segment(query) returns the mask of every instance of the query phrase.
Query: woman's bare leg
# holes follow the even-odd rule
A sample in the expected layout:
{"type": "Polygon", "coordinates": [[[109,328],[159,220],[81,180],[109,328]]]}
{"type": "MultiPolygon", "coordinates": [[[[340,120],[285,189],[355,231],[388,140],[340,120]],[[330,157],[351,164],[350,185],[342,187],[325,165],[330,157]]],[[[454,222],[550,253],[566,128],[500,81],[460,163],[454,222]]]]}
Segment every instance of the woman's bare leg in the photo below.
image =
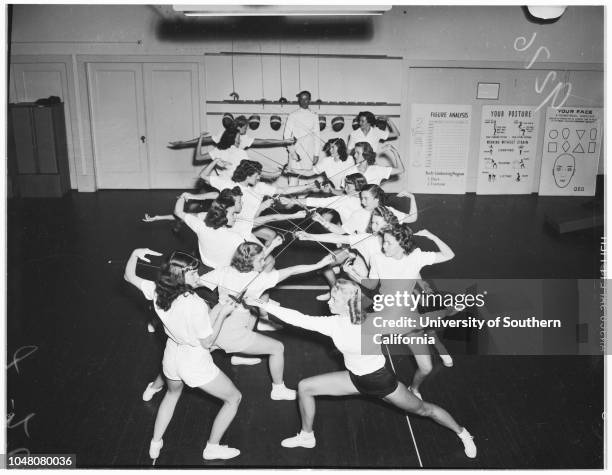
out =
{"type": "Polygon", "coordinates": [[[183,389],[183,383],[179,380],[167,380],[168,388],[160,405],[156,418],[154,428],[153,440],[157,442],[161,440],[172,418],[175,408],[183,389]]]}
{"type": "Polygon", "coordinates": [[[269,367],[272,380],[274,384],[283,384],[284,362],[284,346],[281,341],[256,333],[255,332],[255,337],[249,346],[241,351],[242,354],[251,355],[269,355],[269,367]]]}
{"type": "Polygon", "coordinates": [[[298,399],[303,432],[312,432],[313,423],[316,411],[315,396],[319,396],[323,395],[330,396],[341,396],[357,394],[358,392],[351,380],[348,371],[338,371],[324,374],[304,379],[299,382],[298,387],[298,399]]]}
{"type": "Polygon", "coordinates": [[[212,381],[199,387],[203,391],[222,400],[223,405],[217,414],[213,423],[208,441],[210,444],[219,444],[222,437],[236,415],[242,396],[240,392],[233,383],[224,373],[220,372],[212,381]]]}
{"type": "Polygon", "coordinates": [[[463,428],[459,426],[452,416],[444,409],[434,404],[422,401],[415,396],[400,382],[397,389],[386,397],[385,396],[384,400],[405,411],[432,419],[439,424],[453,431],[457,434],[461,433],[463,428]]]}

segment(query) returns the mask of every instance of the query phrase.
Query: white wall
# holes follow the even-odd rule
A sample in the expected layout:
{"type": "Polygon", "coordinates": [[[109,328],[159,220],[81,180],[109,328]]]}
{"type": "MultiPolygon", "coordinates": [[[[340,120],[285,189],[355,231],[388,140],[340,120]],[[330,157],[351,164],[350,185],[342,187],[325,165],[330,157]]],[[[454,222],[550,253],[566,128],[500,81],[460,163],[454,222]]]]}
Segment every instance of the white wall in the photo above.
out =
{"type": "MultiPolygon", "coordinates": [[[[380,112],[400,116],[397,120],[403,129],[408,122],[410,65],[456,68],[524,68],[532,54],[518,52],[512,47],[516,37],[538,35],[535,44],[546,46],[551,52],[551,58],[542,57],[535,66],[574,70],[603,70],[603,7],[569,7],[557,24],[537,25],[528,22],[519,6],[398,6],[381,16],[362,19],[333,19],[336,24],[323,28],[313,19],[307,28],[299,18],[287,19],[288,25],[270,28],[270,24],[258,19],[240,20],[253,34],[230,30],[237,20],[214,19],[173,28],[170,17],[161,13],[171,11],[169,6],[157,7],[142,5],[14,5],[11,54],[24,62],[31,55],[36,55],[34,63],[43,62],[46,55],[64,55],[71,60],[68,69],[68,97],[64,99],[75,112],[72,125],[74,146],[71,167],[77,179],[73,186],[84,190],[93,188],[92,167],[87,156],[88,130],[84,125],[83,111],[87,112],[86,84],[80,84],[77,68],[79,55],[106,55],[105,61],[129,55],[150,56],[154,62],[157,55],[187,55],[205,57],[201,126],[214,129],[219,117],[210,113],[230,106],[205,105],[206,101],[227,99],[233,87],[231,79],[231,57],[214,55],[220,52],[249,52],[309,54],[360,55],[388,55],[405,59],[401,60],[382,60],[326,58],[318,60],[328,74],[335,69],[356,71],[351,75],[329,77],[315,86],[315,59],[303,56],[300,62],[301,74],[296,76],[297,56],[284,56],[283,95],[291,100],[298,87],[311,89],[317,98],[332,101],[383,101],[403,104],[380,112]],[[349,66],[350,62],[363,64],[361,74],[358,67],[349,66]],[[277,33],[285,30],[282,39],[277,33]]],[[[243,99],[260,99],[262,78],[258,56],[235,60],[235,87],[243,99]]],[[[265,58],[264,93],[267,99],[277,100],[280,95],[280,82],[277,78],[278,56],[265,58]]],[[[584,91],[603,91],[602,74],[573,73],[573,86],[584,91]]],[[[339,114],[348,116],[367,107],[329,106],[322,111],[329,117],[339,114]]],[[[406,157],[408,130],[398,143],[406,157]]],[[[348,123],[343,133],[350,131],[348,123]]]]}
{"type": "MultiPolygon", "coordinates": [[[[333,34],[315,39],[283,38],[282,52],[345,54],[387,54],[394,50],[403,50],[408,58],[447,61],[520,61],[512,46],[515,37],[536,32],[540,41],[555,51],[551,62],[603,63],[603,7],[569,7],[563,17],[555,24],[538,26],[527,21],[519,6],[396,6],[380,17],[369,17],[366,22],[371,25],[371,36],[336,39],[333,34]]],[[[124,54],[193,54],[216,51],[231,51],[231,38],[218,39],[206,37],[205,30],[198,35],[204,40],[162,40],[156,36],[156,29],[164,19],[156,8],[142,5],[87,5],[14,5],[13,10],[13,54],[119,53],[124,54]]],[[[264,51],[279,52],[279,39],[262,34],[261,36],[236,41],[233,48],[237,51],[258,51],[260,41],[264,51]]],[[[295,30],[299,30],[300,20],[294,18],[295,30]]]]}

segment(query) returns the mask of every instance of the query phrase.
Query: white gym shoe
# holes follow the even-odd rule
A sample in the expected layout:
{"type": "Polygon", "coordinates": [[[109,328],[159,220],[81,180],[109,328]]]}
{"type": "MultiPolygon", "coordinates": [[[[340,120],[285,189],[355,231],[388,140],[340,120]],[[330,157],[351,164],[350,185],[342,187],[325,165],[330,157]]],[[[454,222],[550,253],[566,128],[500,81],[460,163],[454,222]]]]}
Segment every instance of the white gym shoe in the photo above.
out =
{"type": "Polygon", "coordinates": [[[473,440],[473,436],[468,432],[466,428],[463,428],[462,432],[458,436],[463,443],[464,447],[464,452],[468,458],[475,458],[477,455],[477,449],[475,444],[473,440]]]}
{"type": "Polygon", "coordinates": [[[207,444],[203,451],[203,458],[207,460],[220,459],[230,459],[240,455],[240,450],[223,445],[207,443],[207,444]]]}
{"type": "Polygon", "coordinates": [[[449,367],[453,367],[454,363],[452,357],[448,354],[440,354],[440,359],[441,359],[444,366],[449,367]]]}
{"type": "Polygon", "coordinates": [[[296,400],[296,391],[288,388],[282,383],[280,384],[272,384],[271,399],[274,400],[296,400]]]}
{"type": "Polygon", "coordinates": [[[260,358],[252,357],[254,358],[248,357],[232,356],[230,360],[231,364],[234,365],[255,365],[261,363],[262,360],[260,358]]]}
{"type": "Polygon", "coordinates": [[[257,330],[262,331],[276,331],[282,327],[266,320],[259,319],[258,323],[257,324],[257,330]]]}
{"type": "Polygon", "coordinates": [[[155,459],[154,460],[158,458],[162,447],[163,447],[163,440],[160,439],[159,441],[151,440],[149,451],[149,455],[151,459],[155,459]]]}
{"type": "Polygon", "coordinates": [[[412,392],[418,399],[423,400],[422,397],[421,393],[417,390],[411,387],[409,387],[408,390],[412,392]]]}
{"type": "Polygon", "coordinates": [[[316,445],[316,440],[313,432],[307,433],[302,430],[296,436],[285,439],[281,441],[281,446],[288,448],[304,447],[305,448],[314,448],[316,445]]]}
{"type": "Polygon", "coordinates": [[[142,397],[143,401],[147,402],[151,400],[155,394],[163,389],[163,386],[160,387],[156,389],[154,388],[153,387],[154,382],[152,382],[147,385],[147,387],[143,393],[142,397]]]}
{"type": "Polygon", "coordinates": [[[328,291],[327,293],[316,296],[316,300],[319,301],[328,301],[331,297],[330,291],[329,293],[328,291]]]}
{"type": "Polygon", "coordinates": [[[155,327],[150,323],[148,323],[147,326],[147,331],[150,333],[154,333],[155,331],[155,327]]]}

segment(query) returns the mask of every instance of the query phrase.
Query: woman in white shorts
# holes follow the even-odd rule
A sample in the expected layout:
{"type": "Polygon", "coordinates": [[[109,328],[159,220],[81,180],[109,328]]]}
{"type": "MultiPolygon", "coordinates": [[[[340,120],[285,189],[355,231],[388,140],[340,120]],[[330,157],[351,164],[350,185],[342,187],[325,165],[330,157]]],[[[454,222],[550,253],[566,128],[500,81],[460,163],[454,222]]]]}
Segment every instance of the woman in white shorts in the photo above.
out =
{"type": "Polygon", "coordinates": [[[124,278],[142,291],[147,300],[151,300],[168,336],[162,366],[168,389],[160,405],[156,418],[153,437],[150,444],[149,454],[152,459],[157,459],[163,444],[163,436],[171,420],[184,384],[195,387],[222,400],[223,405],[215,417],[207,444],[203,451],[203,458],[207,460],[233,458],[240,454],[240,450],[218,444],[235,416],[241,399],[241,394],[231,381],[214,363],[210,354],[210,350],[226,317],[233,311],[234,304],[218,304],[210,313],[207,304],[191,289],[198,278],[197,268],[199,264],[198,260],[184,253],[175,252],[161,264],[159,275],[155,282],[136,276],[136,265],[139,258],[149,263],[148,255],[162,255],[148,249],[135,249],[127,262],[124,278]]]}
{"type": "MultiPolygon", "coordinates": [[[[333,263],[333,256],[327,256],[315,264],[294,266],[282,269],[265,270],[265,250],[259,243],[245,242],[238,246],[230,266],[214,270],[199,277],[197,285],[205,286],[212,290],[218,287],[220,301],[226,300],[229,296],[236,297],[245,296],[260,298],[265,292],[291,276],[318,270],[333,263]]],[[[271,400],[295,400],[295,391],[286,387],[284,383],[284,346],[280,341],[253,331],[256,321],[250,310],[242,305],[238,305],[223,324],[215,344],[227,353],[238,353],[246,355],[269,355],[268,363],[272,381],[271,400]]],[[[276,243],[282,243],[281,238],[275,238],[276,243]]]]}

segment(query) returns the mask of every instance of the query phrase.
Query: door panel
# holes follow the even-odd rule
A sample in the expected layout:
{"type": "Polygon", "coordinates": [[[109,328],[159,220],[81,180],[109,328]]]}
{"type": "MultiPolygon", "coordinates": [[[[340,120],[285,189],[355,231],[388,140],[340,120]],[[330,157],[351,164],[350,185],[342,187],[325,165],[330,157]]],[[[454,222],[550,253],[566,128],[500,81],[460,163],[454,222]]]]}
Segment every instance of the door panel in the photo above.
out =
{"type": "Polygon", "coordinates": [[[147,63],[143,65],[146,105],[147,140],[151,181],[151,188],[191,188],[197,171],[192,164],[193,149],[173,150],[167,148],[168,142],[196,137],[200,134],[199,108],[198,64],[193,63],[147,63]]]}
{"type": "Polygon", "coordinates": [[[142,65],[137,63],[89,63],[88,68],[88,77],[92,134],[97,188],[150,188],[150,183],[146,139],[146,129],[144,111],[142,65]]]}

